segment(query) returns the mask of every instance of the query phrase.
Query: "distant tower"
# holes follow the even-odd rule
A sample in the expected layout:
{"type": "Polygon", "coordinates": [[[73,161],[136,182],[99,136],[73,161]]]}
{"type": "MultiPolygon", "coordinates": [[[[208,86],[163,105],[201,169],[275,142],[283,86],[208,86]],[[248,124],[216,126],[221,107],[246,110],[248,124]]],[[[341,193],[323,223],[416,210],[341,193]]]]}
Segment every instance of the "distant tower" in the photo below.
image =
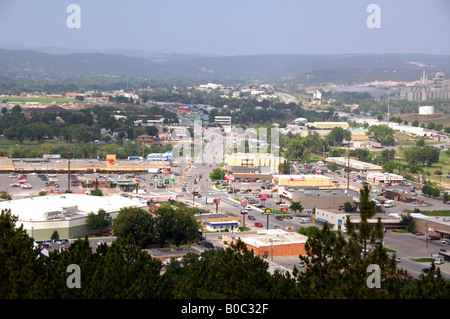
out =
{"type": "Polygon", "coordinates": [[[422,85],[426,86],[428,82],[425,70],[423,70],[422,83],[422,85]]]}
{"type": "Polygon", "coordinates": [[[434,79],[433,77],[433,90],[438,91],[442,91],[444,88],[445,76],[443,72],[438,72],[435,75],[434,79]]]}

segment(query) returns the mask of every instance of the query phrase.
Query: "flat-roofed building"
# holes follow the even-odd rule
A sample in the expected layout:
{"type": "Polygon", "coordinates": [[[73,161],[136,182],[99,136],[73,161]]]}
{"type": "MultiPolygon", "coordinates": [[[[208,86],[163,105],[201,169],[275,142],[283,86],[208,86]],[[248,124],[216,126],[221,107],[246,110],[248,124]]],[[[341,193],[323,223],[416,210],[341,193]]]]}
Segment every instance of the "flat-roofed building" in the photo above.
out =
{"type": "Polygon", "coordinates": [[[402,176],[397,174],[387,173],[368,173],[366,177],[366,181],[370,183],[382,184],[387,185],[397,185],[402,184],[405,180],[406,179],[402,176]]]}
{"type": "Polygon", "coordinates": [[[344,129],[348,129],[349,127],[349,123],[345,122],[315,122],[311,123],[306,123],[305,125],[308,127],[318,129],[326,129],[331,130],[336,127],[339,127],[344,129]]]}
{"type": "Polygon", "coordinates": [[[231,125],[231,116],[215,116],[214,121],[217,123],[222,124],[226,124],[231,125]]]}
{"type": "Polygon", "coordinates": [[[277,157],[272,154],[268,153],[234,153],[226,156],[225,161],[226,167],[228,171],[242,173],[258,173],[271,174],[279,172],[279,165],[286,160],[282,157],[277,157]]]}
{"type": "Polygon", "coordinates": [[[360,173],[380,173],[382,170],[382,166],[377,165],[360,161],[352,159],[348,159],[347,157],[329,157],[324,160],[328,163],[334,163],[341,167],[345,168],[349,167],[351,171],[356,171],[360,173]]]}
{"type": "Polygon", "coordinates": [[[332,187],[332,178],[322,175],[273,175],[273,183],[278,186],[299,187],[329,188],[332,187]]]}
{"type": "Polygon", "coordinates": [[[254,254],[266,258],[273,257],[306,255],[305,244],[308,238],[307,236],[299,234],[296,232],[289,232],[279,229],[269,229],[265,230],[261,229],[254,235],[235,235],[234,238],[231,236],[223,236],[221,240],[229,242],[235,242],[237,236],[246,246],[249,250],[254,252],[254,254]]]}
{"type": "Polygon", "coordinates": [[[64,194],[62,195],[50,195],[26,198],[0,202],[0,210],[11,210],[11,214],[19,217],[16,226],[23,225],[24,230],[37,241],[41,241],[50,240],[53,231],[57,231],[61,239],[70,239],[91,234],[93,232],[86,226],[86,220],[89,213],[96,213],[101,209],[110,214],[113,219],[117,217],[120,209],[134,207],[145,208],[149,207],[144,203],[118,195],[108,196],[96,196],[76,194],[64,194]]]}
{"type": "MultiPolygon", "coordinates": [[[[331,230],[344,230],[347,217],[349,215],[351,223],[355,224],[355,228],[358,229],[361,221],[360,212],[346,212],[342,209],[315,209],[314,213],[310,215],[310,219],[312,223],[320,225],[327,223],[331,230]]],[[[401,229],[405,227],[401,223],[401,219],[397,217],[391,216],[384,214],[378,214],[373,217],[367,220],[372,225],[378,224],[378,218],[381,218],[384,228],[389,229],[401,229]]]]}
{"type": "MultiPolygon", "coordinates": [[[[440,236],[441,238],[445,238],[450,240],[450,217],[442,216],[430,216],[419,213],[411,213],[411,217],[413,218],[415,226],[415,230],[419,231],[427,236],[433,235],[436,236],[440,236]]],[[[449,249],[446,249],[447,251],[446,257],[446,261],[450,261],[449,249]]]]}
{"type": "Polygon", "coordinates": [[[201,222],[201,228],[210,231],[215,231],[236,230],[243,225],[243,219],[242,215],[238,216],[232,216],[221,214],[202,214],[196,216],[197,220],[201,222]]]}

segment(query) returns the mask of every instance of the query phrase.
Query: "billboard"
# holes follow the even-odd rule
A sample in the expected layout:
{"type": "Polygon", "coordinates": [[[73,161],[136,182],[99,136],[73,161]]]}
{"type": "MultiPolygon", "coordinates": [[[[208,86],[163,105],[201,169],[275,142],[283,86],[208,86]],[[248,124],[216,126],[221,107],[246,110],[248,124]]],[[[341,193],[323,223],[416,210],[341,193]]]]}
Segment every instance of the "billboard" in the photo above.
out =
{"type": "Polygon", "coordinates": [[[106,166],[108,167],[115,166],[116,164],[116,155],[114,154],[108,154],[106,157],[106,166]]]}

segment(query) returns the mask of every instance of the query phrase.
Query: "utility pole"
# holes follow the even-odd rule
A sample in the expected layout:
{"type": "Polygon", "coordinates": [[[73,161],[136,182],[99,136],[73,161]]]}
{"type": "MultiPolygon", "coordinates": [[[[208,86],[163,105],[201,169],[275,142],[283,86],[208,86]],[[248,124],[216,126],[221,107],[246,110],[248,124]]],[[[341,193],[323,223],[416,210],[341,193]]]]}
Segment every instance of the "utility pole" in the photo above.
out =
{"type": "Polygon", "coordinates": [[[70,176],[70,135],[68,138],[68,192],[70,192],[70,181],[71,183],[70,176]]]}
{"type": "Polygon", "coordinates": [[[349,190],[349,178],[350,174],[349,161],[349,147],[350,143],[348,141],[347,149],[348,153],[347,151],[347,194],[349,190]]]}

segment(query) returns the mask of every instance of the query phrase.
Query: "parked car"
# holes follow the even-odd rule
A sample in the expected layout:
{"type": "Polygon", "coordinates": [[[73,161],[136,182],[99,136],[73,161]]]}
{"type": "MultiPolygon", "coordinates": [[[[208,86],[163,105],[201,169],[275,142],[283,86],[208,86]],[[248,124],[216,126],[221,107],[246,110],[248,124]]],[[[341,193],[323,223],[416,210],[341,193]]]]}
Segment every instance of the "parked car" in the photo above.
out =
{"type": "Polygon", "coordinates": [[[444,262],[443,258],[435,258],[435,264],[438,265],[439,263],[439,265],[444,263],[444,262]]]}
{"type": "Polygon", "coordinates": [[[428,235],[428,240],[439,240],[440,238],[440,236],[430,235],[429,237],[428,235]]]}
{"type": "Polygon", "coordinates": [[[450,240],[446,238],[445,238],[441,240],[441,243],[445,244],[450,240]]]}

